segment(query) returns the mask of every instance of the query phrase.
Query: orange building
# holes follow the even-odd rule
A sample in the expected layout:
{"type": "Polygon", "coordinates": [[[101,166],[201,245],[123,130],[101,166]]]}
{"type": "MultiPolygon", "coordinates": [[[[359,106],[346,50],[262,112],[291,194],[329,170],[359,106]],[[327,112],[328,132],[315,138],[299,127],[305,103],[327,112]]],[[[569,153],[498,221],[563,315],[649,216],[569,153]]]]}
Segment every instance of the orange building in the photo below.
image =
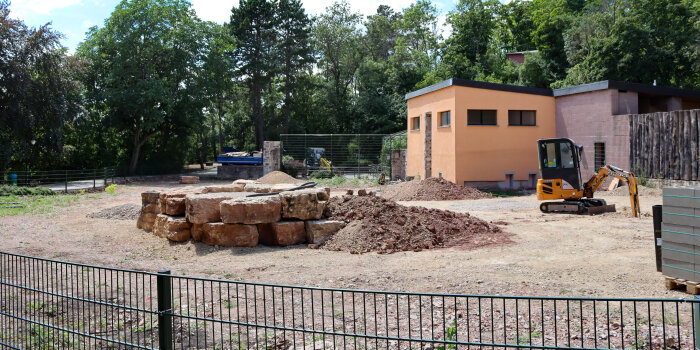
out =
{"type": "Polygon", "coordinates": [[[582,176],[588,179],[601,165],[610,164],[626,169],[631,168],[629,115],[700,108],[700,90],[690,90],[608,80],[553,90],[455,79],[446,80],[406,95],[407,105],[408,139],[406,162],[406,176],[423,178],[440,176],[458,184],[506,189],[533,188],[539,175],[536,139],[562,137],[572,138],[580,148],[582,176]]]}
{"type": "Polygon", "coordinates": [[[473,81],[453,78],[406,95],[408,123],[406,176],[423,178],[440,176],[455,183],[483,187],[517,188],[535,187],[538,171],[537,139],[555,137],[555,102],[552,90],[473,81]]]}

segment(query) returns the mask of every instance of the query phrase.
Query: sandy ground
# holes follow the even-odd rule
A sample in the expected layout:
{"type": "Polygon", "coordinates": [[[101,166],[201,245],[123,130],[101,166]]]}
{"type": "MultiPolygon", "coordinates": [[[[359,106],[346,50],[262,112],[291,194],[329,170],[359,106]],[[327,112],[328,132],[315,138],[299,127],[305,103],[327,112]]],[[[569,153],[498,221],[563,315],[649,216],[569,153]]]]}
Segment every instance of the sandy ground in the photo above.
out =
{"type": "Polygon", "coordinates": [[[119,186],[117,195],[102,194],[99,199],[84,199],[69,208],[61,208],[50,214],[0,217],[0,249],[4,251],[99,265],[153,271],[169,268],[174,274],[212,277],[271,283],[360,289],[505,295],[632,297],[688,298],[685,293],[665,290],[662,276],[655,267],[651,205],[662,203],[660,193],[640,197],[642,218],[631,218],[629,210],[629,202],[626,196],[601,196],[618,207],[619,212],[595,216],[585,216],[539,213],[536,196],[530,196],[459,201],[419,202],[402,203],[470,213],[485,220],[505,223],[504,229],[514,234],[515,245],[469,251],[446,249],[385,255],[372,254],[354,255],[343,252],[307,249],[305,245],[284,248],[259,246],[254,248],[218,248],[192,242],[176,244],[139,230],[132,221],[87,218],[86,214],[105,208],[128,203],[140,203],[140,192],[154,188],[178,187],[173,183],[142,183],[119,186]]]}

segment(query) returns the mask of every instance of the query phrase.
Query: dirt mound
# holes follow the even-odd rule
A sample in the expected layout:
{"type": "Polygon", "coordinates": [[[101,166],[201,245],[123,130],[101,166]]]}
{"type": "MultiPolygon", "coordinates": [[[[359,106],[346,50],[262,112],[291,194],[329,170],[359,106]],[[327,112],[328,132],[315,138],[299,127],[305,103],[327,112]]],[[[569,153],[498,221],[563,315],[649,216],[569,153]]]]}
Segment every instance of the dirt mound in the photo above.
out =
{"type": "Polygon", "coordinates": [[[356,253],[362,253],[374,251],[381,253],[451,247],[467,249],[511,243],[510,234],[503,232],[499,227],[467,214],[435,209],[402,206],[391,200],[372,196],[345,196],[330,198],[325,214],[332,219],[344,221],[348,224],[323,245],[323,249],[356,253]]]}
{"type": "Polygon", "coordinates": [[[92,218],[112,219],[117,220],[137,220],[140,214],[141,210],[141,205],[137,204],[124,204],[118,206],[107,208],[94,212],[87,214],[87,217],[92,218]]]}
{"type": "Polygon", "coordinates": [[[258,179],[257,181],[263,184],[268,184],[272,185],[277,184],[298,184],[300,181],[289,175],[283,172],[279,171],[273,171],[258,179]]]}
{"type": "MultiPolygon", "coordinates": [[[[622,196],[629,196],[629,191],[628,186],[624,185],[625,186],[620,186],[615,189],[611,191],[603,190],[598,191],[594,194],[597,196],[615,196],[613,197],[622,196]]],[[[654,188],[638,185],[638,192],[640,197],[649,197],[662,196],[662,189],[658,188],[654,188]]]]}
{"type": "Polygon", "coordinates": [[[483,192],[471,187],[464,186],[460,186],[442,178],[428,178],[424,180],[403,182],[398,184],[387,186],[387,188],[382,190],[382,197],[396,201],[421,201],[444,200],[457,200],[470,199],[493,198],[490,194],[483,192]]]}

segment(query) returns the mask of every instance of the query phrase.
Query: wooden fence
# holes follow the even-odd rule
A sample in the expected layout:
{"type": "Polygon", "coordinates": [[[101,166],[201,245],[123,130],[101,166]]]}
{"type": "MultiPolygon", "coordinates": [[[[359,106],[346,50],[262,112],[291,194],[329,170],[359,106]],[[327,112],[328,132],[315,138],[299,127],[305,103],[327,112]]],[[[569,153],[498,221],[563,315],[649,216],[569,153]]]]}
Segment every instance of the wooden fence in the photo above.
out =
{"type": "Polygon", "coordinates": [[[638,176],[678,180],[700,180],[699,167],[699,138],[700,110],[682,110],[669,112],[661,112],[646,114],[630,115],[630,160],[631,168],[638,176]]]}

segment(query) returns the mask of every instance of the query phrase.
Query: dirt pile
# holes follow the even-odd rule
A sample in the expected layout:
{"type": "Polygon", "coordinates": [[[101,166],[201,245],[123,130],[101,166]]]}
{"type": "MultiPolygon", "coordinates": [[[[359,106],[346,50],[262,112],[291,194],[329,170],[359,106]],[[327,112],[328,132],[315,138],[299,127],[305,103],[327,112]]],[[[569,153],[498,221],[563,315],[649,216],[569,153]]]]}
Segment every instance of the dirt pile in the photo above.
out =
{"type": "Polygon", "coordinates": [[[137,204],[124,204],[118,206],[107,208],[94,212],[87,214],[87,217],[92,218],[112,219],[117,220],[134,220],[138,219],[141,212],[141,205],[137,204]]]}
{"type": "MultiPolygon", "coordinates": [[[[611,191],[604,190],[596,191],[595,195],[604,197],[607,196],[615,197],[620,196],[620,197],[629,196],[629,189],[627,185],[622,185],[611,191]]],[[[658,188],[654,188],[638,185],[637,189],[640,197],[658,197],[662,196],[662,189],[658,188]]]]}
{"type": "Polygon", "coordinates": [[[283,172],[279,171],[273,171],[258,179],[257,182],[264,184],[272,184],[270,185],[279,184],[296,184],[300,183],[300,181],[289,175],[283,172]]]}
{"type": "Polygon", "coordinates": [[[374,251],[381,253],[389,253],[412,250],[417,251],[425,249],[453,247],[467,249],[511,243],[510,234],[503,232],[499,227],[465,213],[458,213],[442,210],[402,206],[391,200],[370,196],[344,196],[330,198],[325,213],[330,219],[344,221],[348,224],[323,245],[323,249],[338,251],[348,251],[352,253],[364,253],[374,251]]]}
{"type": "Polygon", "coordinates": [[[382,197],[396,201],[421,201],[444,200],[457,200],[472,199],[493,198],[490,194],[483,192],[471,187],[464,186],[460,186],[442,178],[428,178],[424,180],[403,182],[393,185],[387,186],[387,188],[382,190],[382,197]]]}

